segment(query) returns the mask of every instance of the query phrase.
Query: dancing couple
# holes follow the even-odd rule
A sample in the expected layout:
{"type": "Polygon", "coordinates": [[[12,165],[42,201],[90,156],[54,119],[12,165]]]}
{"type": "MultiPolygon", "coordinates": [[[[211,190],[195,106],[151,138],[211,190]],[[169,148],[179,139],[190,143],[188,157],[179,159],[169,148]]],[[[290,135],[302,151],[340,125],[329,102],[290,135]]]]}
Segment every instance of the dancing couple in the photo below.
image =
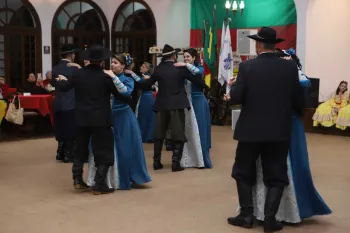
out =
{"type": "MultiPolygon", "coordinates": [[[[188,80],[185,80],[185,87],[191,108],[185,110],[185,122],[186,124],[185,133],[188,140],[184,146],[183,157],[180,164],[185,167],[212,168],[212,163],[210,158],[211,138],[211,125],[209,105],[202,88],[188,80]]],[[[200,74],[203,80],[204,78],[204,68],[198,61],[198,54],[197,50],[193,48],[184,50],[184,62],[178,62],[173,64],[178,67],[185,67],[193,74],[200,74]]],[[[168,131],[167,139],[166,142],[167,150],[172,150],[171,131],[168,131]]]]}
{"type": "Polygon", "coordinates": [[[247,61],[240,64],[237,80],[235,87],[226,98],[232,104],[242,104],[241,113],[235,129],[234,137],[238,142],[235,161],[232,171],[232,177],[236,180],[239,199],[240,214],[236,217],[228,218],[228,224],[249,228],[253,227],[254,216],[264,222],[264,232],[270,232],[279,231],[284,227],[279,221],[295,223],[299,222],[303,219],[315,215],[327,214],[331,212],[314,187],[309,167],[305,135],[302,123],[299,117],[303,114],[304,104],[304,89],[309,86],[310,82],[300,71],[301,66],[294,52],[290,50],[277,56],[275,52],[275,45],[284,39],[277,38],[275,29],[264,27],[255,35],[247,36],[256,41],[258,57],[247,61]]]}
{"type": "Polygon", "coordinates": [[[111,51],[98,45],[94,45],[88,49],[81,52],[80,56],[82,59],[90,61],[90,64],[80,69],[70,78],[59,75],[56,79],[61,91],[68,91],[74,88],[75,92],[75,106],[76,138],[77,150],[72,169],[73,174],[74,186],[77,189],[87,189],[88,185],[82,179],[83,167],[86,156],[90,154],[88,181],[89,186],[94,186],[94,194],[101,194],[110,193],[117,189],[129,189],[131,182],[139,184],[143,184],[151,181],[147,171],[142,145],[141,136],[137,121],[128,104],[130,100],[130,95],[133,89],[133,80],[126,78],[123,72],[126,62],[126,58],[122,55],[113,55],[111,51]],[[105,60],[112,58],[112,71],[103,69],[105,60]],[[113,94],[112,105],[110,99],[111,94],[113,94]],[[131,152],[129,145],[133,145],[131,152]]]}
{"type": "MultiPolygon", "coordinates": [[[[187,94],[192,92],[186,89],[185,84],[186,80],[190,81],[200,90],[207,87],[203,79],[203,73],[198,71],[195,66],[188,64],[188,66],[179,64],[176,67],[177,54],[180,50],[172,47],[166,44],[162,51],[162,61],[154,70],[154,72],[150,79],[137,83],[142,88],[150,88],[153,84],[158,83],[158,93],[155,101],[154,108],[156,112],[156,123],[154,135],[154,158],[153,167],[155,171],[163,168],[161,161],[161,155],[163,143],[168,129],[170,129],[173,144],[172,169],[173,172],[182,171],[186,165],[191,166],[204,166],[202,151],[198,142],[197,146],[192,146],[193,150],[199,152],[194,154],[184,152],[184,146],[187,141],[195,141],[200,142],[197,134],[198,140],[188,140],[188,135],[186,135],[186,112],[193,108],[187,94]]],[[[198,134],[198,127],[192,131],[198,134]]]]}

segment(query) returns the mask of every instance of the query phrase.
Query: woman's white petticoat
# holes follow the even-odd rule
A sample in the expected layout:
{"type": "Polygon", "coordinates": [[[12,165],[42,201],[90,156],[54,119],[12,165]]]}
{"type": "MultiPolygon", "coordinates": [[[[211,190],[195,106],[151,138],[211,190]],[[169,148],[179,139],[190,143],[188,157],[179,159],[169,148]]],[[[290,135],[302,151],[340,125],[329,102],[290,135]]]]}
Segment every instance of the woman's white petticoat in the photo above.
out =
{"type": "MultiPolygon", "coordinates": [[[[119,185],[118,178],[118,171],[116,159],[115,146],[114,147],[114,165],[110,167],[106,176],[106,183],[110,189],[111,188],[118,189],[118,183],[119,185]]],[[[94,158],[91,148],[91,146],[90,145],[89,152],[89,157],[88,170],[88,174],[87,185],[90,186],[95,186],[95,180],[94,180],[97,168],[95,167],[94,158]]]]}
{"type": "MultiPolygon", "coordinates": [[[[301,222],[298,209],[295,193],[290,166],[290,161],[288,155],[287,165],[288,163],[288,170],[289,186],[285,187],[278,213],[277,212],[276,219],[280,221],[291,223],[297,223],[301,222]]],[[[263,182],[263,173],[260,156],[257,161],[257,179],[256,184],[253,188],[253,197],[254,211],[254,215],[259,221],[264,221],[264,207],[267,193],[267,189],[263,182]]],[[[238,213],[241,207],[238,204],[238,213]]]]}
{"type": "Polygon", "coordinates": [[[195,114],[193,108],[192,104],[191,91],[191,82],[187,80],[186,86],[185,84],[187,94],[190,104],[191,110],[185,109],[185,134],[188,141],[185,143],[181,162],[181,166],[186,168],[193,167],[204,167],[204,163],[203,156],[200,139],[199,131],[197,122],[195,114]]]}

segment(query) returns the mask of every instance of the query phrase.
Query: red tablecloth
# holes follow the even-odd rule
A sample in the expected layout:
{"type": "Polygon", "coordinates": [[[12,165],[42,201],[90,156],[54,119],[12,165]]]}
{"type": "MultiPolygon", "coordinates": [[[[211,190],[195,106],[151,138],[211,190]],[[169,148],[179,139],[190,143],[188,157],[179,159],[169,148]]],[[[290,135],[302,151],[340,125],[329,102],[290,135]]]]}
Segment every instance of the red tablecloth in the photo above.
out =
{"type": "Polygon", "coordinates": [[[11,94],[16,93],[17,89],[18,88],[8,88],[8,93],[11,94]]]}
{"type": "Polygon", "coordinates": [[[25,110],[26,109],[36,110],[38,111],[40,115],[45,116],[49,115],[50,117],[51,122],[53,125],[53,114],[52,109],[54,98],[54,96],[50,95],[34,95],[28,96],[18,95],[18,96],[20,100],[21,107],[25,110]]]}

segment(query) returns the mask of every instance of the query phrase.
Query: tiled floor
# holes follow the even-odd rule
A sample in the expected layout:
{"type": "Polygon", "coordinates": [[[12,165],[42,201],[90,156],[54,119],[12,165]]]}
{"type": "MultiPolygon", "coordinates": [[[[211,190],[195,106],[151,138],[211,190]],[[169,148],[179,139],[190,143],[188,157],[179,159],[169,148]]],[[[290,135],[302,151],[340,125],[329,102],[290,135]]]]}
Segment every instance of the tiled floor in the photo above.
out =
{"type": "MultiPolygon", "coordinates": [[[[95,196],[90,193],[80,193],[73,190],[71,175],[71,165],[67,164],[56,163],[54,156],[56,147],[56,143],[53,138],[0,143],[0,233],[98,233],[115,232],[128,233],[225,233],[262,232],[262,228],[258,226],[252,230],[240,229],[227,224],[225,219],[229,216],[235,215],[236,207],[238,201],[234,181],[230,177],[236,143],[232,139],[232,132],[230,127],[213,127],[213,148],[211,154],[213,163],[215,167],[211,170],[188,169],[181,173],[172,173],[169,168],[170,156],[168,152],[164,154],[164,163],[168,165],[164,170],[154,172],[151,168],[153,145],[145,145],[145,149],[149,171],[153,181],[149,184],[149,188],[127,191],[118,191],[111,195],[95,196]]],[[[350,209],[349,199],[350,187],[350,138],[309,134],[308,139],[311,165],[314,181],[321,195],[334,212],[331,216],[316,217],[297,226],[286,226],[283,232],[334,233],[349,233],[350,209]]]]}

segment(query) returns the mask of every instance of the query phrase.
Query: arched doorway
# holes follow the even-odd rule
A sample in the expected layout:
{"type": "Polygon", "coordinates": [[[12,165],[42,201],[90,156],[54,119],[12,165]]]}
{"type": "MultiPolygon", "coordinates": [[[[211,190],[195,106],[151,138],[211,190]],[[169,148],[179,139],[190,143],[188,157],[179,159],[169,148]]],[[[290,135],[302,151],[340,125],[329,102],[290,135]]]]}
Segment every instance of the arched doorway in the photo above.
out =
{"type": "MultiPolygon", "coordinates": [[[[53,65],[57,64],[61,57],[57,55],[62,44],[67,43],[74,43],[78,48],[82,49],[87,46],[87,47],[93,44],[99,44],[109,48],[109,28],[107,20],[101,9],[92,0],[77,0],[73,1],[65,1],[57,10],[53,19],[52,26],[52,43],[53,53],[52,57],[53,65]]],[[[77,62],[81,63],[78,56],[77,57],[77,62]]]]}
{"type": "Polygon", "coordinates": [[[6,81],[10,87],[22,87],[22,81],[26,79],[29,73],[41,73],[42,68],[41,47],[41,24],[37,13],[34,8],[29,2],[28,0],[2,0],[0,3],[0,76],[5,76],[6,81]]]}
{"type": "Polygon", "coordinates": [[[144,61],[152,62],[152,57],[149,53],[149,47],[156,45],[156,23],[152,11],[145,1],[139,0],[127,0],[120,5],[114,17],[112,25],[112,51],[115,53],[119,53],[126,52],[130,53],[132,57],[136,58],[135,61],[136,69],[138,69],[144,61]]]}

